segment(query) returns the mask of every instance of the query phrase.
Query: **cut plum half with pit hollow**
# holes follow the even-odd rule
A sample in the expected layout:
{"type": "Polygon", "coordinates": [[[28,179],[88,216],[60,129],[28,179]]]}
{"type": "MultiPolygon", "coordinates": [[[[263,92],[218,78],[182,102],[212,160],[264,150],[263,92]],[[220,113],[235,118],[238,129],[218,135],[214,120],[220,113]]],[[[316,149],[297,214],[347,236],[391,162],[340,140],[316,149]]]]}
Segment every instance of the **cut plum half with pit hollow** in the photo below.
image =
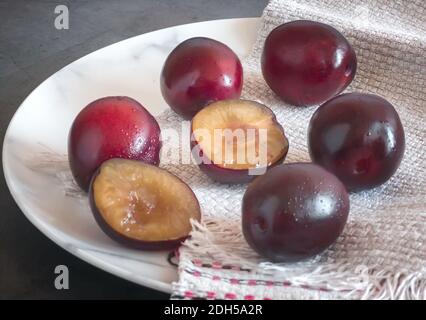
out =
{"type": "Polygon", "coordinates": [[[129,247],[148,250],[163,250],[176,248],[183,241],[187,238],[191,230],[191,219],[200,220],[201,216],[199,203],[194,193],[187,184],[166,170],[138,161],[123,159],[112,159],[103,163],[93,178],[90,188],[90,205],[96,221],[104,232],[113,239],[129,247]]]}
{"type": "Polygon", "coordinates": [[[193,155],[201,170],[214,180],[224,183],[243,183],[248,182],[258,175],[265,173],[267,169],[284,161],[289,145],[283,129],[276,119],[275,114],[267,107],[257,102],[246,100],[226,100],[213,103],[209,105],[196,114],[192,120],[191,127],[192,134],[191,139],[191,146],[193,155]]]}

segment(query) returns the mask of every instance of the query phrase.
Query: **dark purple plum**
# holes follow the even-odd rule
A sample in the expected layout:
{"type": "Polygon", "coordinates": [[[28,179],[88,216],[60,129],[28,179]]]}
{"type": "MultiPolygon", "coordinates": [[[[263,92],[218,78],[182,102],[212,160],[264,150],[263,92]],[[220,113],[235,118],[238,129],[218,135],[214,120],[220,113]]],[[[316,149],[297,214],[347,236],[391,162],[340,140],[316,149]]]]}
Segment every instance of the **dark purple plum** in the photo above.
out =
{"type": "Polygon", "coordinates": [[[161,75],[161,89],[163,97],[171,108],[186,119],[190,119],[200,110],[209,103],[220,100],[231,99],[236,99],[240,97],[243,83],[243,71],[242,66],[238,57],[229,47],[222,43],[212,39],[201,37],[197,37],[186,40],[177,46],[170,54],[167,58],[163,67],[161,75]]]}
{"type": "Polygon", "coordinates": [[[343,91],[351,82],[355,75],[357,67],[357,61],[355,52],[345,37],[331,26],[318,22],[303,20],[299,20],[283,24],[271,31],[266,40],[264,45],[261,62],[264,79],[272,90],[285,102],[297,106],[303,106],[316,105],[324,102],[343,91]]]}
{"type": "Polygon", "coordinates": [[[320,106],[314,114],[310,122],[308,136],[308,145],[312,161],[322,166],[336,175],[345,185],[349,191],[355,191],[373,188],[384,183],[395,173],[402,159],[405,148],[405,139],[403,127],[396,111],[390,103],[381,97],[371,94],[351,93],[338,96],[320,106]]]}
{"type": "Polygon", "coordinates": [[[110,159],[103,163],[93,177],[90,187],[90,205],[96,221],[103,231],[114,240],[126,246],[144,250],[169,250],[178,247],[188,236],[191,230],[191,219],[200,220],[201,214],[199,203],[193,191],[181,180],[167,171],[158,167],[138,161],[123,159],[110,159]]]}
{"type": "Polygon", "coordinates": [[[294,262],[309,258],[321,252],[331,245],[338,238],[345,226],[349,211],[349,198],[345,187],[334,175],[317,165],[309,163],[295,163],[276,166],[254,180],[248,187],[244,195],[242,205],[242,227],[244,236],[247,242],[256,252],[274,262],[294,262]]]}

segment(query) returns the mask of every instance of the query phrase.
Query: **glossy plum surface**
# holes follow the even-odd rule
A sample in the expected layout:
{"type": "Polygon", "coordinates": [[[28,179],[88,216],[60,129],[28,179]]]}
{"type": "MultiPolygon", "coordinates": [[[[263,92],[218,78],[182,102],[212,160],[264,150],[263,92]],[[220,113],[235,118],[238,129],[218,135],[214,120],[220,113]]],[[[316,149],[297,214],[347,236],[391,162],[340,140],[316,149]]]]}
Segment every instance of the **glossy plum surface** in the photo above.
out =
{"type": "Polygon", "coordinates": [[[269,86],[284,102],[298,106],[308,106],[322,103],[344,90],[354,78],[357,67],[357,61],[355,52],[344,36],[331,26],[318,22],[303,20],[299,20],[280,25],[269,33],[264,45],[261,62],[263,76],[269,86]]]}
{"type": "Polygon", "coordinates": [[[95,220],[103,231],[114,240],[128,247],[145,250],[169,250],[178,247],[188,236],[192,228],[190,219],[201,220],[201,211],[197,198],[189,186],[177,177],[163,169],[138,161],[123,159],[111,159],[104,162],[93,176],[89,194],[90,204],[95,220]]]}
{"type": "Polygon", "coordinates": [[[82,189],[87,191],[93,174],[103,161],[112,158],[125,158],[144,161],[151,164],[159,165],[159,155],[161,147],[160,134],[160,128],[154,117],[138,102],[128,97],[105,97],[91,103],[78,114],[73,123],[68,138],[68,155],[70,167],[75,180],[82,189]]]}
{"type": "Polygon", "coordinates": [[[212,39],[200,37],[196,37],[187,40],[178,45],[170,54],[167,58],[162,70],[161,77],[161,90],[164,98],[171,108],[186,119],[190,119],[207,104],[215,101],[227,99],[235,99],[240,97],[243,83],[243,70],[239,59],[235,53],[223,43],[212,39]]]}
{"type": "Polygon", "coordinates": [[[255,179],[248,187],[244,195],[242,205],[242,225],[244,237],[248,243],[256,252],[272,261],[279,262],[294,262],[311,257],[321,252],[333,243],[341,233],[346,223],[349,210],[349,198],[344,186],[334,175],[317,165],[309,163],[295,163],[276,166],[263,175],[255,179]]]}
{"type": "Polygon", "coordinates": [[[312,161],[322,166],[337,175],[350,191],[364,190],[378,186],[384,183],[395,173],[402,159],[405,148],[405,139],[403,126],[395,109],[389,102],[378,96],[370,94],[351,93],[335,97],[318,108],[310,122],[308,136],[308,145],[312,161]]]}

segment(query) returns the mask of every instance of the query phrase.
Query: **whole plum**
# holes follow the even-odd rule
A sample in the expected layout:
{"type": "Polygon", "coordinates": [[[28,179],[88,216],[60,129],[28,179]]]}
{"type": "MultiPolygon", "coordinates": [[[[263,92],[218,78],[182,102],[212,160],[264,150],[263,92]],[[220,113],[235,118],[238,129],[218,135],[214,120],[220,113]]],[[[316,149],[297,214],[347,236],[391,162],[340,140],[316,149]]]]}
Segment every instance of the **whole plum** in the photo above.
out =
{"type": "Polygon", "coordinates": [[[242,205],[242,228],[245,239],[252,248],[261,255],[275,262],[292,262],[302,260],[313,256],[321,252],[331,245],[338,238],[345,226],[349,211],[349,198],[345,187],[334,175],[317,165],[309,163],[294,163],[276,166],[254,180],[247,189],[244,195],[242,205]]]}

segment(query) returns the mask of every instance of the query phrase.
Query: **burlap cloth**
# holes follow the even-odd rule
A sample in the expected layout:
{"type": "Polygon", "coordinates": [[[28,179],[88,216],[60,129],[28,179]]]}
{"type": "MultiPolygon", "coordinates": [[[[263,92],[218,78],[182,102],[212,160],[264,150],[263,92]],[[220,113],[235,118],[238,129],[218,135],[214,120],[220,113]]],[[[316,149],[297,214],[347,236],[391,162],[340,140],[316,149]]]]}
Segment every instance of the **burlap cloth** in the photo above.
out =
{"type": "MultiPolygon", "coordinates": [[[[362,298],[405,299],[426,299],[426,293],[426,147],[426,135],[424,123],[426,110],[426,3],[422,0],[317,0],[272,0],[264,11],[257,41],[249,57],[243,62],[245,79],[243,97],[260,101],[272,108],[291,142],[286,162],[309,161],[307,146],[307,126],[315,107],[298,108],[287,105],[278,100],[265,83],[260,73],[260,55],[265,37],[276,25],[293,20],[306,19],[324,22],[333,26],[345,35],[355,48],[358,59],[358,71],[354,81],[348,90],[375,93],[389,100],[396,108],[404,125],[406,136],[406,151],[399,170],[386,184],[373,190],[352,194],[350,216],[344,231],[335,244],[318,257],[298,264],[272,264],[265,261],[250,249],[241,234],[241,199],[246,186],[229,186],[215,183],[201,173],[195,165],[180,166],[166,163],[165,167],[185,180],[195,191],[203,210],[203,223],[195,224],[192,236],[179,251],[179,281],[173,285],[173,298],[258,299],[305,299],[316,298],[357,299],[362,298]]],[[[160,126],[180,128],[181,119],[170,111],[160,117],[160,126]]]]}

